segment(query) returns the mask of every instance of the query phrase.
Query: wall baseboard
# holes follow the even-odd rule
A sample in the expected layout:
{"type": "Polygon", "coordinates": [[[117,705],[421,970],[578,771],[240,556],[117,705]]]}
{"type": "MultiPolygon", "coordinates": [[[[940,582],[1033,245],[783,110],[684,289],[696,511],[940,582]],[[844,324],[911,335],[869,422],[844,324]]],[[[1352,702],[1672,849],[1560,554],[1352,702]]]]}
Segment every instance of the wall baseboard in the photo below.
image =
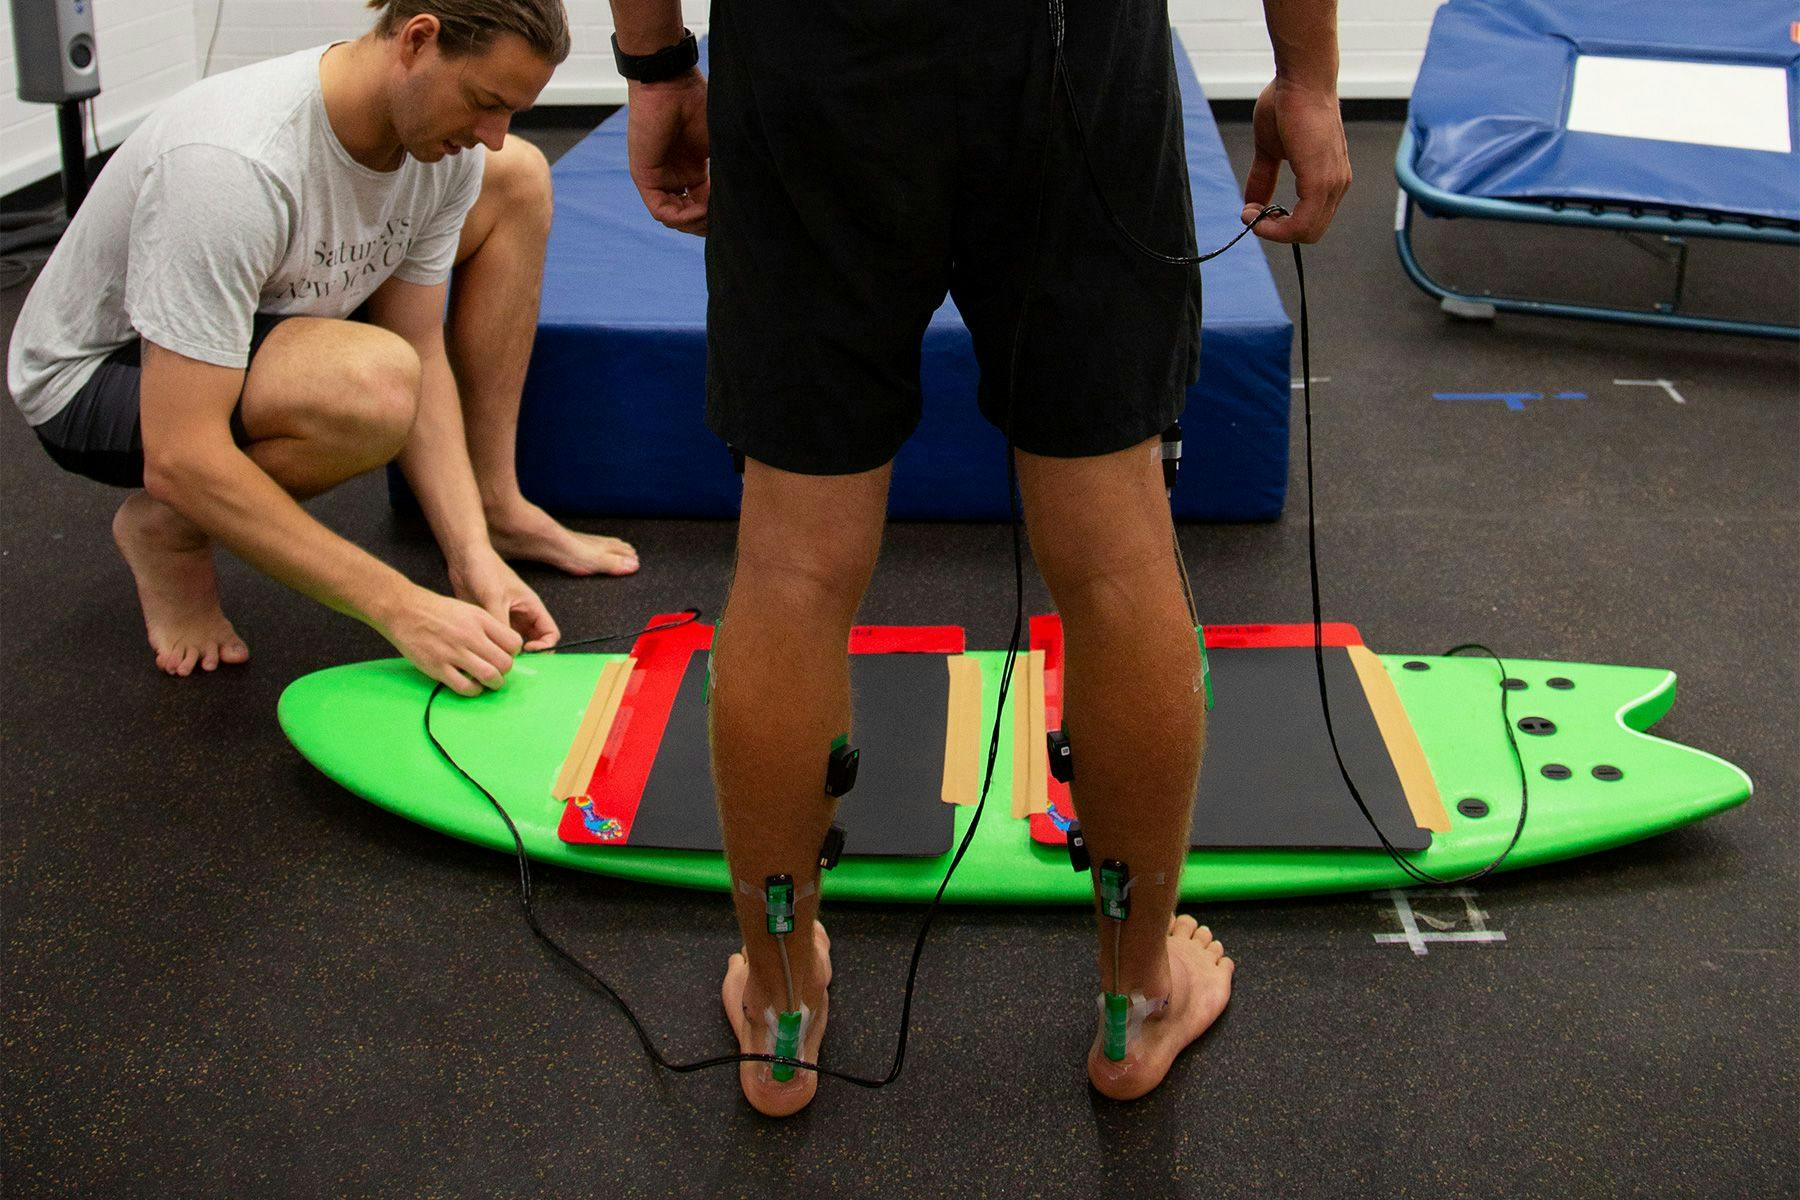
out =
{"type": "MultiPolygon", "coordinates": [[[[617,106],[626,103],[627,91],[624,80],[614,77],[610,79],[552,81],[539,96],[538,107],[585,106],[617,106]]],[[[1341,78],[1339,82],[1340,97],[1345,100],[1393,100],[1404,104],[1415,80],[1409,75],[1404,77],[1369,76],[1341,78]]],[[[1214,80],[1205,86],[1209,100],[1254,100],[1269,81],[1267,77],[1214,80]]]]}

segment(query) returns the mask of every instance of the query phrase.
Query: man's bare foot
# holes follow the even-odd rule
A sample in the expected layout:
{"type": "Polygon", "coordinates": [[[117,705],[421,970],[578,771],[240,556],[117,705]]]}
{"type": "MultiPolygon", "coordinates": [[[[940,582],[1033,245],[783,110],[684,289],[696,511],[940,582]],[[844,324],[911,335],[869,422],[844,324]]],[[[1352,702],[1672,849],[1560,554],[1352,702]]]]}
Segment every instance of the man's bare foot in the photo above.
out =
{"type": "Polygon", "coordinates": [[[210,541],[180,514],[138,491],[126,500],[113,519],[114,540],[135,578],[148,636],[159,668],[170,675],[189,676],[195,668],[213,672],[220,663],[243,663],[250,651],[221,611],[210,541]]]}
{"type": "MultiPolygon", "coordinates": [[[[743,1053],[774,1053],[774,1047],[764,1014],[771,1007],[779,1010],[785,1006],[785,997],[752,995],[748,961],[742,951],[731,956],[721,991],[723,1007],[743,1053]]],[[[797,1068],[792,1079],[782,1084],[773,1080],[768,1062],[740,1063],[740,1084],[747,1100],[763,1115],[778,1117],[790,1115],[805,1107],[817,1092],[817,1072],[797,1068]]],[[[803,995],[800,1000],[812,1010],[799,1057],[816,1064],[826,1023],[830,976],[829,939],[821,922],[815,922],[815,995],[803,995]]]]}
{"type": "Polygon", "coordinates": [[[625,575],[634,573],[640,568],[636,552],[628,543],[613,537],[578,532],[562,525],[540,507],[521,498],[503,510],[489,510],[488,517],[490,539],[495,549],[503,558],[528,560],[547,564],[570,575],[583,576],[596,574],[625,575]]]}
{"type": "Polygon", "coordinates": [[[1098,1034],[1088,1060],[1088,1073],[1095,1089],[1115,1100],[1132,1100],[1147,1094],[1163,1080],[1178,1054],[1202,1035],[1220,1015],[1228,1002],[1235,965],[1208,928],[1183,914],[1171,920],[1167,941],[1171,980],[1170,1004],[1160,1012],[1146,1018],[1138,1035],[1129,1042],[1124,1060],[1115,1063],[1104,1055],[1102,1039],[1098,1034]]]}

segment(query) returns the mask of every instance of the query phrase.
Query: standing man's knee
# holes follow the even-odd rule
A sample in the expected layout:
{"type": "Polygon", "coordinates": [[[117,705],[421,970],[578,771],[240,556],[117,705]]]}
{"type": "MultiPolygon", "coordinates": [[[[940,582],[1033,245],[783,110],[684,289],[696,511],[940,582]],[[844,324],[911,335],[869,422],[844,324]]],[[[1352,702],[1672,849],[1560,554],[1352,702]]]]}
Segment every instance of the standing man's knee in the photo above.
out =
{"type": "Polygon", "coordinates": [[[764,599],[800,611],[851,621],[872,576],[885,522],[889,467],[850,476],[823,477],[794,474],[753,462],[747,468],[743,515],[740,521],[737,572],[738,581],[753,586],[764,599]]]}
{"type": "Polygon", "coordinates": [[[1121,452],[1088,458],[1056,459],[1019,452],[1020,481],[1033,556],[1059,607],[1108,602],[1121,590],[1140,586],[1146,572],[1166,572],[1174,579],[1171,520],[1151,442],[1121,452]]]}

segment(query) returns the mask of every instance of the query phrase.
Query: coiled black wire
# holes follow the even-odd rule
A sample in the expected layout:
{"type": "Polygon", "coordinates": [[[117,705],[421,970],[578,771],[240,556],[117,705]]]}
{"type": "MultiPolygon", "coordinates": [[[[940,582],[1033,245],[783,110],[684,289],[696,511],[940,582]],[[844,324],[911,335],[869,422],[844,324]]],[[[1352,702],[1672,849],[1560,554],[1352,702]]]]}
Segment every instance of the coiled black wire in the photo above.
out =
{"type": "MultiPolygon", "coordinates": [[[[1120,221],[1109,200],[1091,155],[1079,107],[1063,55],[1064,23],[1063,0],[1048,0],[1054,63],[1034,225],[1034,247],[1010,353],[1006,428],[1008,499],[1015,581],[1015,617],[1002,672],[980,796],[946,873],[924,914],[909,958],[894,1054],[885,1076],[865,1077],[792,1057],[742,1052],[683,1062],[672,1061],[661,1053],[626,1000],[612,985],[543,929],[534,909],[530,861],[515,823],[493,793],[467,772],[438,740],[430,718],[445,684],[434,685],[422,713],[425,732],[436,753],[489,801],[512,837],[518,866],[518,896],[522,914],[532,934],[557,959],[609,999],[627,1019],[645,1052],[657,1065],[677,1074],[754,1061],[784,1065],[873,1089],[895,1082],[903,1071],[917,974],[925,943],[943,897],[978,828],[989,795],[997,760],[1002,721],[1023,633],[1023,561],[1013,429],[1022,340],[1037,283],[1050,138],[1058,84],[1068,104],[1077,141],[1092,189],[1113,228],[1139,253],[1169,265],[1194,268],[1232,248],[1263,220],[1289,212],[1280,205],[1267,205],[1228,243],[1205,254],[1169,255],[1145,244],[1120,221]]],[[[1381,829],[1349,774],[1336,738],[1324,666],[1314,483],[1309,323],[1301,250],[1292,246],[1300,304],[1301,359],[1306,458],[1309,569],[1315,662],[1321,705],[1334,755],[1347,790],[1393,862],[1418,883],[1449,885],[1477,880],[1499,868],[1521,839],[1528,810],[1527,777],[1512,728],[1505,681],[1507,666],[1492,650],[1473,642],[1446,651],[1451,657],[1472,649],[1487,654],[1499,667],[1502,721],[1520,778],[1521,796],[1518,820],[1506,849],[1479,870],[1451,879],[1438,878],[1405,858],[1381,829]]],[[[696,622],[701,611],[689,608],[686,618],[641,630],[566,641],[548,654],[613,642],[696,622]]],[[[1191,596],[1184,564],[1181,568],[1184,593],[1191,596]]]]}

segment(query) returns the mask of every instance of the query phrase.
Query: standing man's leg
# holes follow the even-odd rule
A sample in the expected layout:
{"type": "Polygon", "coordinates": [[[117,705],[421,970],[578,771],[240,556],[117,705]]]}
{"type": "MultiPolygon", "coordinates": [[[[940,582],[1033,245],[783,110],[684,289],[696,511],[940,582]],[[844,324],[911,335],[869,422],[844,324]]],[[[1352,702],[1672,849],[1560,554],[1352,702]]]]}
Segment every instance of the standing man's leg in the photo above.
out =
{"type": "Polygon", "coordinates": [[[516,468],[517,428],[524,382],[536,329],[546,246],[552,216],[552,190],[548,164],[540,150],[515,134],[508,135],[500,151],[487,154],[481,191],[464,224],[453,277],[447,328],[447,348],[462,399],[470,456],[485,507],[492,543],[501,556],[543,562],[571,574],[629,574],[639,569],[635,550],[620,539],[570,530],[521,495],[516,468]]]}
{"type": "Polygon", "coordinates": [[[1100,1091],[1121,1100],[1144,1094],[1162,1080],[1175,1056],[1214,1022],[1229,998],[1233,964],[1207,929],[1188,917],[1172,918],[1186,852],[1205,727],[1204,695],[1197,643],[1178,578],[1157,439],[1119,453],[1085,458],[1053,458],[1017,453],[1033,552],[1062,617],[1065,641],[1065,721],[1077,767],[1072,791],[1093,862],[1122,860],[1134,878],[1127,921],[1098,916],[1100,989],[1168,1001],[1168,1007],[1145,1021],[1121,1063],[1106,1059],[1097,1040],[1089,1059],[1089,1076],[1100,1091]]]}
{"type": "MultiPolygon", "coordinates": [[[[786,978],[776,938],[767,932],[762,889],[768,875],[792,875],[796,896],[818,886],[818,852],[836,806],[823,789],[832,739],[851,730],[847,638],[875,566],[885,514],[889,468],[840,476],[798,475],[750,460],[746,470],[737,562],[727,608],[715,634],[710,709],[715,785],[744,954],[731,957],[721,995],[744,1052],[773,1052],[764,1014],[789,1010],[786,978]]],[[[830,963],[815,892],[796,902],[794,931],[786,937],[795,1000],[812,1013],[800,1057],[816,1062],[825,1022],[830,963]]],[[[746,1063],[739,1078],[749,1102],[768,1115],[787,1115],[812,1100],[817,1074],[800,1070],[785,1084],[773,1082],[768,1064],[746,1063]]]]}

